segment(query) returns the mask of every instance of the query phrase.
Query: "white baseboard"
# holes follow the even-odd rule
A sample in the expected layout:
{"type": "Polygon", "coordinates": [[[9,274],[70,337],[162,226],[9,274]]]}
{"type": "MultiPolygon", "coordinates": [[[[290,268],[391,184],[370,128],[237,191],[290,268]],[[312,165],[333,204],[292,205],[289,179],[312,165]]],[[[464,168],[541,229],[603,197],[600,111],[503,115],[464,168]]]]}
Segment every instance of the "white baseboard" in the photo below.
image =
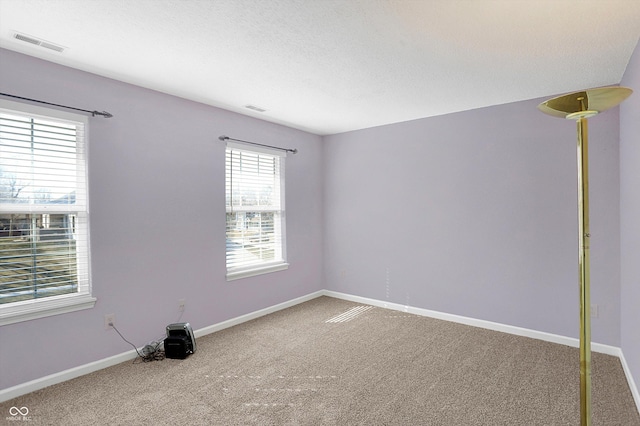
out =
{"type": "MultiPolygon", "coordinates": [[[[330,297],[356,302],[393,310],[449,321],[506,333],[545,341],[573,347],[579,347],[579,339],[514,326],[445,313],[362,297],[328,290],[324,290],[323,294],[330,297]]],[[[603,344],[591,342],[591,351],[619,357],[628,383],[639,412],[640,412],[640,394],[622,352],[621,348],[603,344]]]]}
{"type": "Polygon", "coordinates": [[[137,355],[136,350],[131,350],[126,352],[96,361],[66,370],[37,379],[5,389],[0,390],[0,403],[44,388],[53,385],[79,377],[120,363],[135,359],[137,355]]]}
{"type": "MultiPolygon", "coordinates": [[[[69,380],[124,362],[135,359],[138,354],[134,349],[123,353],[100,360],[66,370],[8,388],[0,390],[0,403],[49,386],[69,380]]],[[[323,295],[323,291],[319,291],[295,299],[241,316],[210,326],[193,331],[196,338],[237,325],[268,314],[299,304],[323,295]]]]}
{"type": "Polygon", "coordinates": [[[629,385],[632,394],[639,412],[640,412],[640,393],[637,386],[635,381],[632,375],[622,351],[621,351],[619,357],[629,385]]]}
{"type": "MultiPolygon", "coordinates": [[[[454,322],[541,340],[573,347],[579,347],[579,340],[574,338],[482,320],[388,302],[327,290],[321,290],[304,296],[196,330],[194,333],[197,338],[285,309],[321,296],[326,296],[408,313],[454,322]]],[[[0,391],[0,403],[49,386],[69,380],[105,368],[134,359],[138,355],[134,349],[123,353],[14,386],[0,391]]],[[[596,343],[592,343],[592,351],[619,357],[636,405],[640,412],[640,395],[634,381],[621,349],[617,347],[596,343]]]]}
{"type": "Polygon", "coordinates": [[[324,291],[321,290],[298,298],[269,307],[237,317],[206,327],[193,331],[196,338],[222,330],[260,317],[288,308],[324,295],[324,291]]]}
{"type": "MultiPolygon", "coordinates": [[[[414,307],[357,296],[331,291],[325,290],[324,295],[354,302],[367,304],[388,309],[439,319],[510,334],[532,338],[573,347],[579,347],[579,339],[509,325],[483,320],[414,307]]],[[[591,347],[592,351],[615,356],[619,356],[621,352],[620,348],[612,346],[596,343],[592,343],[591,347]]]]}

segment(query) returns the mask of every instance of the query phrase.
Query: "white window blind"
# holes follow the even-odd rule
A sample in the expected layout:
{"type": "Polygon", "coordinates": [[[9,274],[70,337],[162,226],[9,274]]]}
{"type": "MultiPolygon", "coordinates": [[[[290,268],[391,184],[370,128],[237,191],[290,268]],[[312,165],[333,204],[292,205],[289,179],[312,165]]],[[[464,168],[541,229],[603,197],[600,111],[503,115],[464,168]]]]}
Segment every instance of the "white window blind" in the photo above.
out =
{"type": "Polygon", "coordinates": [[[226,256],[227,278],[233,279],[286,268],[284,220],[284,155],[280,152],[263,148],[253,149],[244,145],[227,142],[226,157],[226,256]]]}
{"type": "MultiPolygon", "coordinates": [[[[45,299],[54,301],[80,295],[89,295],[89,260],[87,182],[85,147],[86,118],[81,116],[33,107],[20,110],[0,108],[0,319],[19,311],[18,307],[37,303],[45,299]],[[27,112],[23,110],[51,112],[48,116],[27,112]]],[[[13,103],[3,102],[0,107],[13,103]]],[[[56,306],[65,305],[58,302],[56,306]]]]}

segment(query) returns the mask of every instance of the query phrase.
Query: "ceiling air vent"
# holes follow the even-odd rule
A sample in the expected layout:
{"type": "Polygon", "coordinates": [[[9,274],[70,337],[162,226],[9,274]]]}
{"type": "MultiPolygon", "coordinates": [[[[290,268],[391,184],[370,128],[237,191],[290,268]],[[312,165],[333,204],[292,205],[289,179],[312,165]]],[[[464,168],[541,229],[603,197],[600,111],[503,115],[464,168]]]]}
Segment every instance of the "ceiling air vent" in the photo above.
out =
{"type": "Polygon", "coordinates": [[[44,40],[18,33],[14,33],[14,38],[18,40],[36,45],[41,47],[59,52],[63,52],[65,49],[64,47],[48,42],[44,40]]]}
{"type": "Polygon", "coordinates": [[[267,110],[254,105],[245,105],[245,108],[259,112],[264,112],[267,110]]]}

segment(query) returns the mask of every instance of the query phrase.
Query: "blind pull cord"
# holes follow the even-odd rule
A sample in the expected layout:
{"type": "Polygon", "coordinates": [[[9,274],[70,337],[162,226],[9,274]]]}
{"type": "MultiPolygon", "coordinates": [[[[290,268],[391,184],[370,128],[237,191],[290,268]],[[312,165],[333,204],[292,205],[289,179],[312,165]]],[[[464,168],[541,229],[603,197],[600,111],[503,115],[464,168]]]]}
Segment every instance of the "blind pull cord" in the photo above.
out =
{"type": "Polygon", "coordinates": [[[106,111],[99,112],[101,111],[92,111],[73,107],[57,104],[39,100],[23,97],[18,96],[5,93],[0,93],[0,95],[17,99],[49,105],[53,106],[60,107],[83,112],[90,113],[94,117],[99,114],[105,118],[110,118],[114,116],[106,111]]]}
{"type": "Polygon", "coordinates": [[[270,148],[287,152],[291,152],[291,153],[295,154],[299,151],[296,149],[290,149],[273,146],[269,145],[252,142],[238,139],[236,139],[223,135],[218,137],[218,139],[222,141],[230,140],[249,144],[270,148]]]}

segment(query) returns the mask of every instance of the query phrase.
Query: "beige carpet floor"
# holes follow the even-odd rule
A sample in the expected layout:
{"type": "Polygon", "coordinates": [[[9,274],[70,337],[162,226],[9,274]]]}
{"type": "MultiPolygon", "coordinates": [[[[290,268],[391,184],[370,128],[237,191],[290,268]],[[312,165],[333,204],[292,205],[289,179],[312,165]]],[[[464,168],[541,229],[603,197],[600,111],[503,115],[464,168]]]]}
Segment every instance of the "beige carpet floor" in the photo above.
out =
{"type": "MultiPolygon", "coordinates": [[[[384,309],[321,296],[310,301],[198,339],[198,351],[184,360],[169,359],[147,363],[128,362],[32,393],[0,404],[0,421],[15,425],[24,423],[7,419],[10,407],[29,407],[29,424],[64,425],[464,425],[579,425],[579,353],[575,348],[384,309]]],[[[594,353],[592,363],[593,425],[640,426],[640,418],[617,357],[594,353]]]]}

